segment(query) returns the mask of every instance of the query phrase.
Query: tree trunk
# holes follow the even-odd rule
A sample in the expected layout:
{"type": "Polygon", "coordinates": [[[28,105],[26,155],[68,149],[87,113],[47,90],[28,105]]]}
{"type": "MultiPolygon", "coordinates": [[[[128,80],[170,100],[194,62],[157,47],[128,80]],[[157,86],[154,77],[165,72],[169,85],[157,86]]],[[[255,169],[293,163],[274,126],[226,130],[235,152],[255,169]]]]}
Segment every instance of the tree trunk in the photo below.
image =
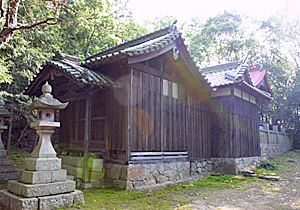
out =
{"type": "Polygon", "coordinates": [[[20,0],[10,0],[8,4],[6,15],[6,21],[4,26],[1,32],[0,33],[0,48],[2,48],[5,43],[6,43],[13,37],[15,29],[17,25],[17,17],[20,0]]]}

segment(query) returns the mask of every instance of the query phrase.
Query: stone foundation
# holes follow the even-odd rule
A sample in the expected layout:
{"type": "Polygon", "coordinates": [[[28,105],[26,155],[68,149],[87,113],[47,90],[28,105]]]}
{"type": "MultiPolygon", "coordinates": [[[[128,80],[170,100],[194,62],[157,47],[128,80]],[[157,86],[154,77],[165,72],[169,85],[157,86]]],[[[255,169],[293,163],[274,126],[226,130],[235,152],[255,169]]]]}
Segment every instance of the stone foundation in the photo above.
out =
{"type": "Polygon", "coordinates": [[[105,175],[103,165],[103,159],[98,159],[92,156],[88,159],[87,163],[89,170],[88,180],[84,181],[83,176],[84,157],[71,156],[61,155],[62,156],[58,156],[62,159],[62,168],[66,170],[67,170],[68,175],[70,175],[74,176],[77,182],[77,186],[85,189],[88,188],[99,187],[104,186],[104,177],[105,175]]]}
{"type": "Polygon", "coordinates": [[[275,157],[279,155],[283,154],[292,149],[292,145],[288,145],[272,144],[260,144],[261,149],[261,153],[262,157],[269,159],[270,158],[275,157]]]}
{"type": "Polygon", "coordinates": [[[242,157],[240,158],[214,158],[213,160],[214,162],[214,166],[213,171],[217,173],[232,174],[237,174],[245,169],[254,168],[261,158],[262,157],[242,157]]]}
{"type": "Polygon", "coordinates": [[[74,176],[77,182],[77,186],[84,188],[101,187],[101,186],[110,187],[117,187],[122,189],[133,190],[145,186],[152,186],[162,184],[166,182],[183,180],[195,176],[200,175],[206,172],[212,172],[213,168],[213,162],[208,160],[192,161],[183,161],[167,162],[149,163],[137,164],[123,165],[112,163],[103,164],[103,159],[93,159],[95,158],[88,159],[89,173],[89,178],[88,182],[83,182],[82,175],[83,177],[83,157],[69,156],[64,156],[59,156],[62,160],[62,168],[67,170],[69,175],[74,176]]]}
{"type": "Polygon", "coordinates": [[[110,181],[114,187],[117,187],[129,190],[135,190],[141,188],[145,186],[150,186],[159,185],[167,182],[174,181],[178,181],[202,174],[205,172],[211,172],[213,168],[212,162],[207,160],[202,160],[200,161],[189,161],[167,162],[151,163],[135,164],[131,164],[127,166],[116,164],[107,164],[106,171],[107,171],[106,175],[107,181],[110,181]]]}

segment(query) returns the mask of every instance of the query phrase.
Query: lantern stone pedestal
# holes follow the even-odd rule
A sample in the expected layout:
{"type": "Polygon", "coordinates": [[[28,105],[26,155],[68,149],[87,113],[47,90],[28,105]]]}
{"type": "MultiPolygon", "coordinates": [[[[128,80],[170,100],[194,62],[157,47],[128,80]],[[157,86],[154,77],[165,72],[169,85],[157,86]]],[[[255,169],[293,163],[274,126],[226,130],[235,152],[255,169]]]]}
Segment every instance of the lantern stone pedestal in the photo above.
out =
{"type": "Polygon", "coordinates": [[[36,109],[38,112],[38,121],[31,124],[31,127],[35,128],[39,136],[39,140],[38,144],[32,153],[30,158],[25,160],[26,163],[25,170],[21,172],[20,176],[18,181],[8,181],[8,189],[0,191],[0,203],[11,210],[42,210],[55,209],[63,207],[70,207],[75,203],[84,203],[83,193],[80,191],[75,189],[75,181],[71,181],[66,179],[68,171],[61,169],[61,159],[56,157],[56,153],[51,142],[51,136],[56,128],[60,127],[60,122],[54,122],[54,110],[63,109],[69,104],[67,103],[61,103],[51,95],[51,86],[46,83],[42,88],[43,95],[39,99],[35,99],[32,104],[27,106],[28,109],[36,109]]]}
{"type": "Polygon", "coordinates": [[[4,146],[2,140],[2,135],[3,131],[7,129],[7,126],[4,125],[4,119],[5,117],[9,117],[11,115],[4,107],[4,102],[1,98],[0,100],[0,181],[7,180],[13,180],[17,179],[19,175],[17,171],[15,171],[15,167],[11,164],[9,159],[6,155],[6,151],[4,148],[4,146]]]}

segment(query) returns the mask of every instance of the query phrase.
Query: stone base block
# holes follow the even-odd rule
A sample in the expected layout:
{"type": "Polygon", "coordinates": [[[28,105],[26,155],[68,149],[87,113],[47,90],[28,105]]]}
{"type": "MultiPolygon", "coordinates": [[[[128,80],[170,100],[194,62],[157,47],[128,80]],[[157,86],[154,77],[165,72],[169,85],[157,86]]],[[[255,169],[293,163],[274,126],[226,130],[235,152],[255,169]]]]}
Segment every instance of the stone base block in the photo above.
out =
{"type": "Polygon", "coordinates": [[[94,171],[90,172],[90,179],[93,180],[99,180],[103,179],[105,175],[104,172],[92,172],[94,171]]]}
{"type": "Polygon", "coordinates": [[[19,210],[23,209],[30,210],[47,210],[61,208],[66,207],[70,207],[75,203],[80,203],[84,204],[84,197],[82,192],[78,190],[76,190],[73,192],[64,194],[54,195],[36,198],[23,198],[19,196],[17,196],[11,193],[6,190],[2,190],[1,192],[0,190],[0,203],[6,208],[12,210],[19,210]]]}
{"type": "Polygon", "coordinates": [[[0,190],[0,203],[10,210],[24,210],[22,209],[31,210],[38,210],[38,198],[25,198],[18,196],[15,195],[11,193],[6,190],[2,190],[1,192],[0,190]]]}
{"type": "Polygon", "coordinates": [[[17,180],[19,176],[19,172],[12,172],[8,173],[0,173],[0,181],[4,181],[5,179],[5,181],[10,180],[17,180]]]}
{"type": "Polygon", "coordinates": [[[67,165],[63,164],[62,167],[63,169],[67,170],[67,174],[70,175],[81,178],[83,177],[83,168],[73,166],[69,165],[67,165]]]}
{"type": "Polygon", "coordinates": [[[254,168],[257,163],[260,159],[262,157],[241,157],[239,158],[214,158],[214,172],[220,173],[231,174],[237,174],[245,169],[254,168]]]}
{"type": "Polygon", "coordinates": [[[29,158],[25,160],[26,166],[25,165],[25,170],[34,171],[49,171],[60,170],[61,168],[61,159],[57,158],[29,158]]]}
{"type": "Polygon", "coordinates": [[[6,153],[7,155],[6,151],[7,150],[0,150],[0,157],[6,157],[6,153]]]}
{"type": "Polygon", "coordinates": [[[93,188],[93,187],[92,183],[82,183],[84,182],[80,183],[80,188],[84,189],[84,190],[88,189],[93,188]]]}
{"type": "Polygon", "coordinates": [[[26,184],[16,181],[9,181],[8,184],[8,191],[14,194],[19,195],[26,198],[37,197],[51,195],[66,193],[75,191],[75,181],[68,180],[64,182],[49,183],[45,184],[36,184],[32,185],[30,184],[26,184]]]}
{"type": "Polygon", "coordinates": [[[71,156],[66,156],[62,155],[58,157],[62,159],[62,164],[70,165],[75,167],[79,167],[82,168],[84,164],[83,157],[71,156]]]}
{"type": "Polygon", "coordinates": [[[15,172],[15,169],[13,165],[0,165],[0,173],[4,173],[15,172]]]}
{"type": "Polygon", "coordinates": [[[0,166],[5,165],[10,165],[11,163],[10,164],[10,159],[6,157],[0,157],[0,166]]]}
{"type": "Polygon", "coordinates": [[[73,196],[70,192],[66,194],[53,195],[51,196],[39,197],[39,209],[42,210],[49,210],[56,209],[64,207],[71,207],[73,204],[73,196]]]}
{"type": "Polygon", "coordinates": [[[103,159],[94,159],[90,158],[87,163],[90,169],[95,172],[102,172],[103,170],[103,159]]]}
{"type": "Polygon", "coordinates": [[[59,170],[57,171],[22,171],[21,174],[19,181],[23,183],[32,184],[40,184],[58,182],[62,182],[66,181],[67,170],[59,170]]]}

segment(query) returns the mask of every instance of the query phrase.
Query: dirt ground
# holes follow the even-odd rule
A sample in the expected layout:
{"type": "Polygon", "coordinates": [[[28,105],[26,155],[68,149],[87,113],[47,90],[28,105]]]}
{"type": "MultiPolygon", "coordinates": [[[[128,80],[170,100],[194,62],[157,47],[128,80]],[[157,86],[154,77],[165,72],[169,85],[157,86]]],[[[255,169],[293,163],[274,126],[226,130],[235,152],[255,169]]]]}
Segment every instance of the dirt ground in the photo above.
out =
{"type": "Polygon", "coordinates": [[[280,156],[274,159],[279,167],[275,174],[281,177],[281,181],[270,181],[268,180],[261,182],[256,181],[247,183],[239,189],[222,189],[213,193],[209,192],[200,194],[201,198],[196,200],[191,203],[186,205],[187,209],[189,208],[194,209],[209,210],[213,209],[224,210],[228,209],[233,210],[248,209],[246,210],[285,209],[300,209],[300,151],[295,152],[290,152],[285,155],[280,156]]]}
{"type": "MultiPolygon", "coordinates": [[[[254,179],[247,182],[241,182],[234,186],[217,189],[212,188],[205,191],[201,190],[198,194],[195,190],[198,188],[192,188],[184,192],[185,193],[190,192],[184,196],[191,198],[193,197],[191,202],[181,206],[173,206],[173,209],[181,210],[184,209],[194,209],[209,210],[213,209],[226,210],[237,210],[244,209],[249,210],[253,209],[257,210],[272,209],[300,209],[300,151],[298,152],[289,152],[286,154],[278,157],[273,160],[280,167],[274,172],[282,179],[279,181],[260,180],[254,179]]],[[[8,183],[4,182],[0,182],[0,189],[6,189],[8,183]]],[[[174,193],[174,200],[177,194],[182,194],[183,192],[179,191],[174,193]]]]}

